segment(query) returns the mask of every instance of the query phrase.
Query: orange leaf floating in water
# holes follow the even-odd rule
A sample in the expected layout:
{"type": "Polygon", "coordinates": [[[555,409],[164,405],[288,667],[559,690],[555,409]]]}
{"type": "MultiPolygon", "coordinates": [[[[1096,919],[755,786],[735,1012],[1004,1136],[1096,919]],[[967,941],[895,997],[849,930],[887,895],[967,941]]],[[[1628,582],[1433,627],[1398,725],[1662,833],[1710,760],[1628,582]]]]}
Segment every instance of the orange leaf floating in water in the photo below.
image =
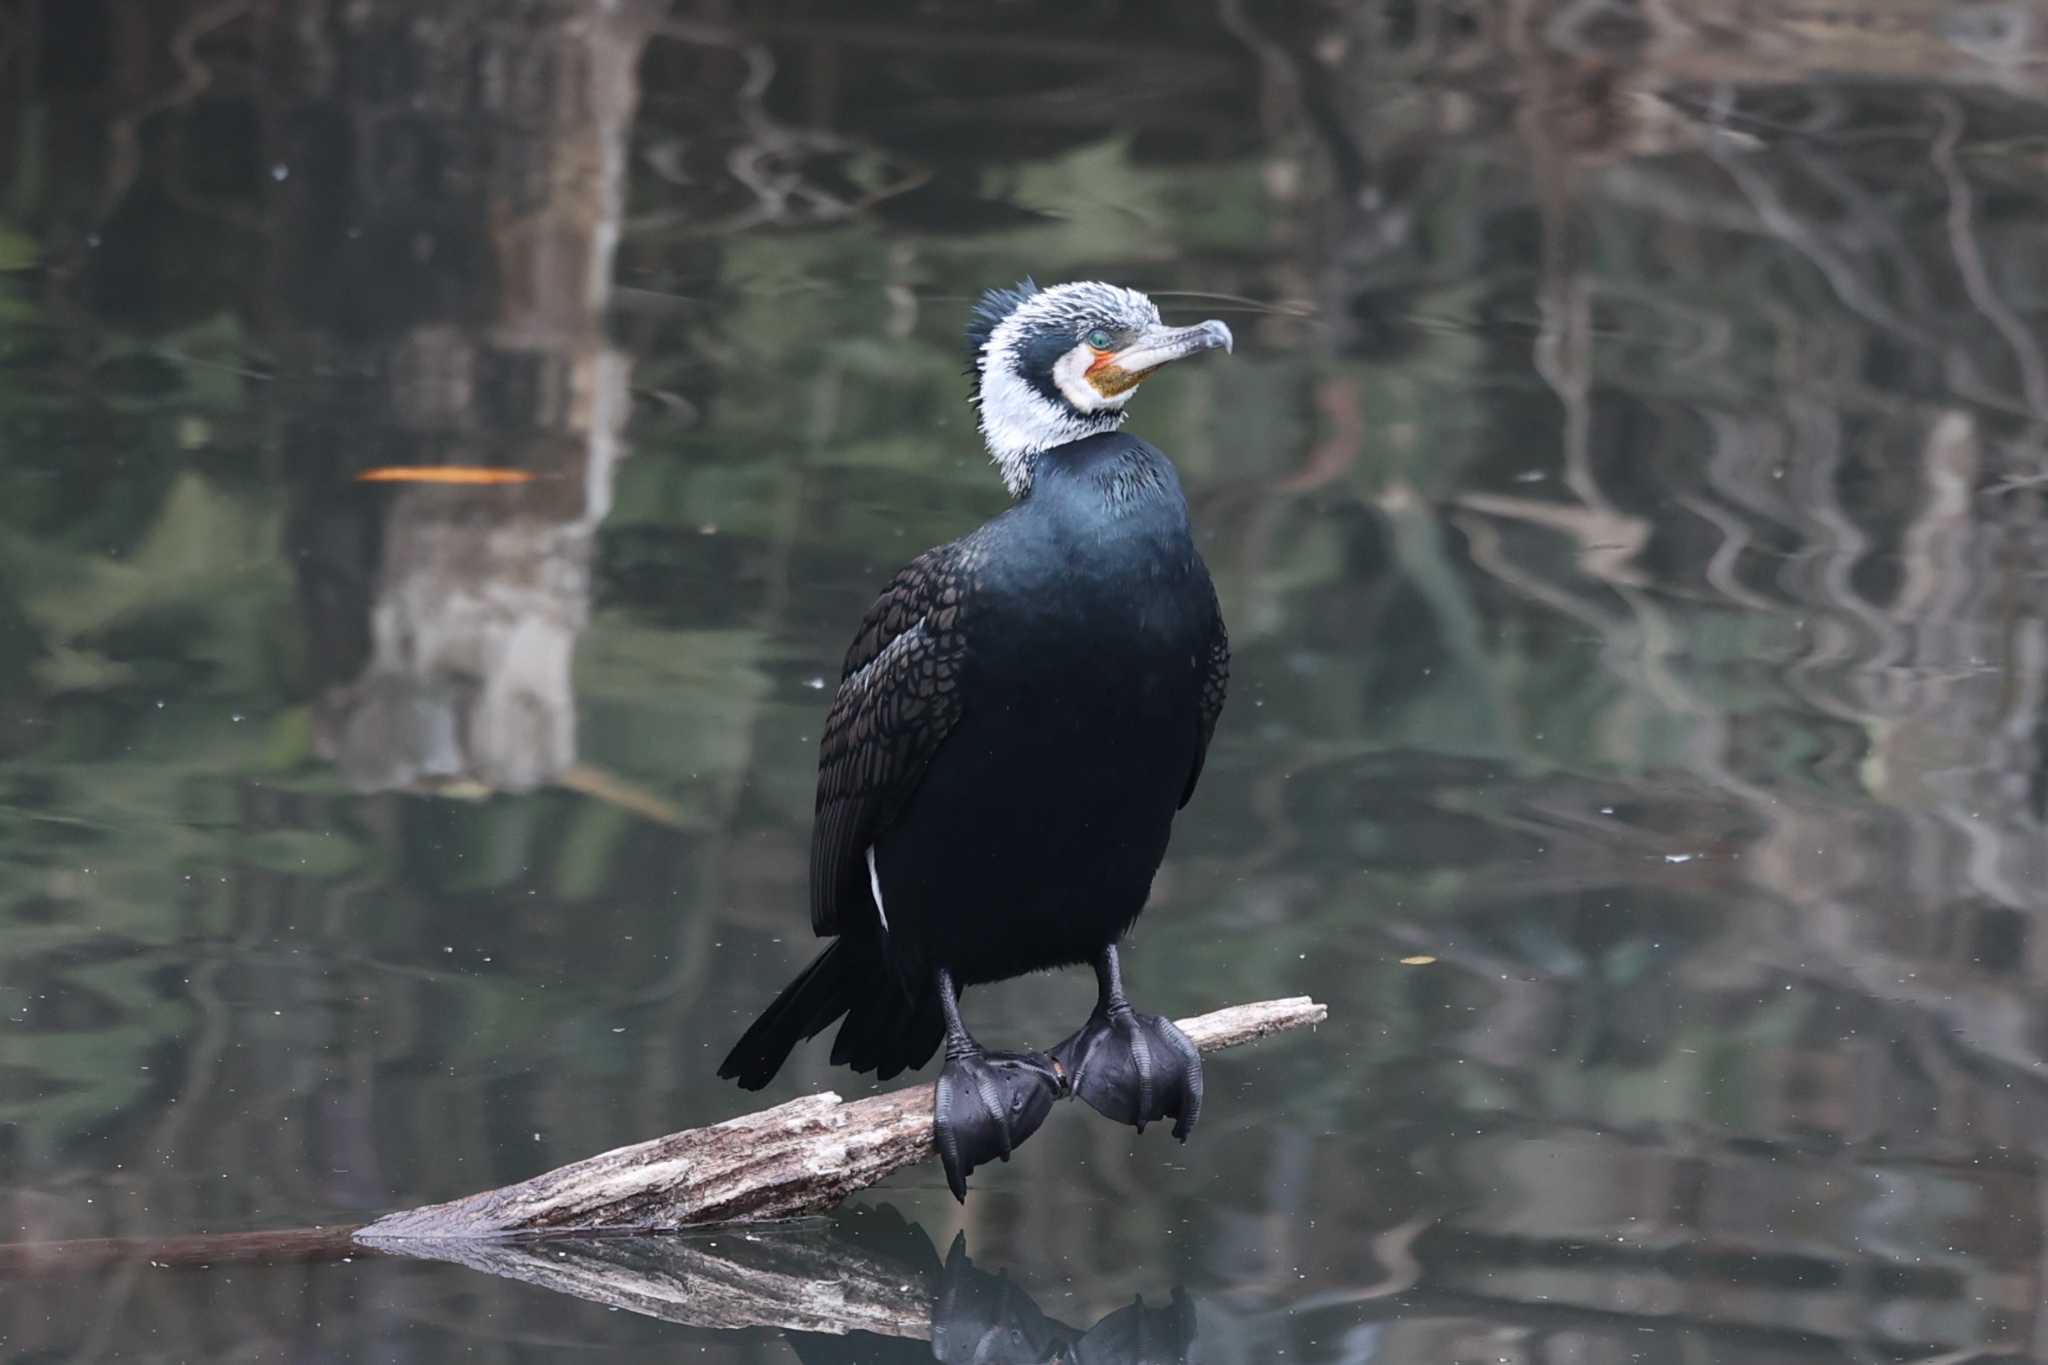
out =
{"type": "Polygon", "coordinates": [[[373,468],[356,474],[356,482],[409,482],[460,485],[496,485],[519,484],[531,481],[534,477],[533,472],[511,468],[449,465],[445,466],[394,466],[373,468]]]}

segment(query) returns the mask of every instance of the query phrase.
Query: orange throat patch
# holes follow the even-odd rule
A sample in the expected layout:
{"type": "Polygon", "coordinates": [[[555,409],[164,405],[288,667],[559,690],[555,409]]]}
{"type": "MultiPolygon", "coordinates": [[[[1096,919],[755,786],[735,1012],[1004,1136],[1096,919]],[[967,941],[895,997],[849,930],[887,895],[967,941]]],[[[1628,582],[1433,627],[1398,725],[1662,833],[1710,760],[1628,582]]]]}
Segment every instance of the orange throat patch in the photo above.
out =
{"type": "Polygon", "coordinates": [[[1115,364],[1113,355],[1105,354],[1097,359],[1086,371],[1086,378],[1099,394],[1106,398],[1113,398],[1135,388],[1151,371],[1129,371],[1115,364]]]}

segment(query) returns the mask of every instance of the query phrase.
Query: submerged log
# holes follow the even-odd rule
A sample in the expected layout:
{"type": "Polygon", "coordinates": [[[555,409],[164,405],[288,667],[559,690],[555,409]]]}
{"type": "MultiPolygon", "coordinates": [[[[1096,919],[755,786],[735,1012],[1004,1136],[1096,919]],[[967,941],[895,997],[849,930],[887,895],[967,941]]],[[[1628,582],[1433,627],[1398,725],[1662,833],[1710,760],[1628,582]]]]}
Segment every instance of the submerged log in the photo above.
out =
{"type": "MultiPolygon", "coordinates": [[[[905,1166],[936,1157],[932,1126],[933,1086],[927,1083],[848,1103],[828,1091],[706,1128],[687,1130],[583,1159],[513,1185],[386,1216],[355,1232],[357,1242],[372,1247],[423,1238],[439,1242],[551,1232],[599,1231],[666,1231],[709,1224],[774,1219],[821,1212],[905,1166]]],[[[1236,1006],[1177,1022],[1204,1053],[1322,1022],[1328,1009],[1305,996],[1236,1006]]]]}
{"type": "MultiPolygon", "coordinates": [[[[337,1227],[0,1245],[0,1280],[102,1271],[111,1264],[142,1260],[161,1268],[338,1259],[369,1249],[450,1260],[571,1291],[578,1272],[561,1249],[542,1254],[529,1242],[536,1234],[672,1230],[821,1213],[900,1168],[936,1156],[931,1123],[933,1088],[928,1083],[848,1103],[826,1092],[706,1128],[687,1130],[585,1159],[507,1187],[390,1215],[361,1228],[337,1227]],[[489,1252],[486,1243],[525,1239],[531,1255],[489,1252]]],[[[1204,1053],[1321,1023],[1328,1009],[1305,996],[1236,1006],[1177,1022],[1204,1053]]],[[[675,1319],[716,1326],[722,1312],[737,1325],[758,1309],[758,1324],[805,1325],[808,1299],[752,1283],[732,1293],[732,1311],[711,1311],[703,1285],[716,1266],[680,1266],[708,1249],[672,1248],[660,1273],[675,1282],[698,1284],[696,1316],[675,1319]]],[[[820,1330],[860,1330],[899,1335],[923,1308],[877,1292],[870,1306],[840,1305],[819,1318],[820,1330]]],[[[616,1276],[642,1254],[617,1245],[583,1257],[609,1261],[616,1276]]],[[[764,1268],[770,1280],[789,1280],[778,1263],[764,1268]]],[[[642,1294],[651,1304],[669,1291],[642,1294]]]]}
{"type": "Polygon", "coordinates": [[[0,1281],[101,1273],[113,1266],[138,1263],[161,1269],[205,1268],[236,1263],[279,1264],[345,1260],[366,1250],[354,1241],[355,1224],[244,1232],[150,1237],[95,1238],[58,1241],[0,1244],[0,1281]]]}

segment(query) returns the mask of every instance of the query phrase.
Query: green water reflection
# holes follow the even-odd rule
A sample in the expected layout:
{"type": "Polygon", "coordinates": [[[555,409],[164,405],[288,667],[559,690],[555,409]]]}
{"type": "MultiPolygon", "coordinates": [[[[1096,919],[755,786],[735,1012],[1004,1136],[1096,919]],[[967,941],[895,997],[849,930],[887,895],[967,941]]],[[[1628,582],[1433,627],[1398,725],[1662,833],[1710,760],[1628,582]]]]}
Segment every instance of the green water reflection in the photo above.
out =
{"type": "MultiPolygon", "coordinates": [[[[886,1199],[1078,1331],[1133,1300],[1191,1294],[1203,1361],[1862,1360],[2040,1350],[2048,889],[2048,480],[2041,28],[2024,5],[1849,4],[1760,18],[1738,5],[1502,4],[808,6],[453,0],[430,15],[398,0],[3,0],[0,15],[0,683],[0,1237],[10,1241],[349,1223],[750,1107],[711,1073],[732,1035],[810,952],[801,889],[823,692],[860,610],[899,563],[1002,505],[965,404],[958,329],[975,291],[1019,276],[1116,278],[1238,331],[1236,358],[1148,384],[1131,424],[1181,464],[1232,628],[1234,695],[1128,963],[1150,1009],[1312,993],[1332,1007],[1320,1033],[1219,1059],[1196,1142],[1134,1137],[1069,1107],[956,1212],[935,1170],[907,1173],[886,1199]],[[362,483],[365,470],[423,463],[504,466],[532,479],[490,488],[362,483]]],[[[0,1296],[7,1359],[546,1359],[567,1351],[788,1360],[780,1331],[675,1327],[456,1267],[366,1263],[160,1273],[144,1265],[0,1296]]],[[[977,1031],[1018,1045],[1062,1036],[1093,995],[1081,974],[977,993],[977,1031]]],[[[864,1089],[810,1048],[767,1095],[864,1089]]]]}

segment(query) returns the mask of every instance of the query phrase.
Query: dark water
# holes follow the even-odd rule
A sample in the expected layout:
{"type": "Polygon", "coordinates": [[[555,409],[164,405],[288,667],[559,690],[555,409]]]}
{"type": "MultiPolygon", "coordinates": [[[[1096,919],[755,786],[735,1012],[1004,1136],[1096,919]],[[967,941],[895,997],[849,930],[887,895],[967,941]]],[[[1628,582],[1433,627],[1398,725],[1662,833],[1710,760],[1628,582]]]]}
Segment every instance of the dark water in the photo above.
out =
{"type": "MultiPolygon", "coordinates": [[[[863,605],[900,562],[1002,505],[965,405],[957,329],[976,290],[1016,278],[1106,277],[1155,291],[1171,319],[1227,318],[1238,354],[1148,384],[1131,424],[1182,465],[1237,647],[1234,695],[1127,962],[1141,1006],[1175,1013],[1304,992],[1331,1005],[1325,1028],[1214,1060],[1203,1127],[1185,1150],[1066,1107],[958,1210],[934,1168],[906,1172],[835,1226],[554,1252],[596,1286],[698,1285],[631,1313],[523,1282],[535,1268],[381,1261],[151,1266],[0,1283],[0,1356],[11,1361],[865,1360],[1018,1359],[1388,1362],[1846,1361],[2042,1357],[2048,1103],[2048,122],[2041,12],[2021,4],[1077,4],[659,5],[593,0],[0,0],[0,1209],[7,1242],[348,1224],[752,1107],[711,1071],[738,1028],[810,952],[801,888],[823,691],[863,605]],[[710,1290],[765,1266],[844,1296],[878,1285],[904,1341],[807,1335],[794,1315],[717,1318],[710,1290]],[[361,482],[374,467],[446,464],[523,470],[527,483],[456,488],[361,482]]],[[[978,992],[970,1014],[990,1040],[1043,1045],[1074,1027],[1093,992],[1083,973],[978,992]]],[[[810,1047],[766,1095],[866,1091],[810,1047]]]]}

